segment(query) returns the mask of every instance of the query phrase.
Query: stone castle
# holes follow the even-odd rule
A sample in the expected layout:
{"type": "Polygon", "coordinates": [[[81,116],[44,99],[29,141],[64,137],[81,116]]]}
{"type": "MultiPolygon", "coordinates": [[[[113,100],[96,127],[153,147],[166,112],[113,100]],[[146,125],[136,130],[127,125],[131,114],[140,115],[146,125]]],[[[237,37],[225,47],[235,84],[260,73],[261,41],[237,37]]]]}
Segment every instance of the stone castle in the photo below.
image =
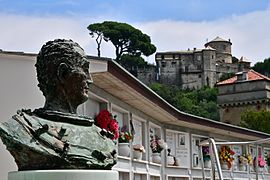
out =
{"type": "Polygon", "coordinates": [[[222,75],[228,73],[236,73],[240,71],[247,71],[250,67],[250,62],[246,61],[243,57],[238,61],[233,61],[233,57],[231,52],[231,48],[232,44],[230,40],[225,40],[219,37],[217,37],[208,43],[204,44],[205,48],[201,49],[194,48],[193,50],[189,49],[185,51],[179,51],[157,52],[155,56],[156,66],[151,67],[146,69],[138,69],[137,77],[146,84],[150,84],[154,82],[158,82],[164,84],[171,85],[175,85],[183,89],[198,89],[204,86],[214,87],[219,80],[222,75]]]}

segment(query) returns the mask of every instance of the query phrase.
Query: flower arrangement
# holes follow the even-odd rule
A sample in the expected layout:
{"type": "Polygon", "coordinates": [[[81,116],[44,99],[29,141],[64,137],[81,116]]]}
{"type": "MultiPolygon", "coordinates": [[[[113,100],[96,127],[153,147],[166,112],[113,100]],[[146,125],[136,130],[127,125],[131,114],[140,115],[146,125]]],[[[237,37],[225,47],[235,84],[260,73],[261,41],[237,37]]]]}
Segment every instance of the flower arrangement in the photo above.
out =
{"type": "Polygon", "coordinates": [[[206,161],[210,160],[211,159],[210,156],[209,150],[209,146],[202,146],[203,160],[206,161]]]}
{"type": "Polygon", "coordinates": [[[163,149],[167,149],[167,144],[163,141],[165,140],[160,139],[157,135],[155,135],[151,137],[150,144],[151,149],[153,153],[160,153],[163,149]]]}
{"type": "Polygon", "coordinates": [[[229,146],[221,146],[220,153],[219,151],[219,156],[221,163],[227,163],[228,168],[230,169],[232,166],[234,159],[232,156],[236,153],[235,152],[231,150],[229,146]]]}
{"type": "Polygon", "coordinates": [[[121,129],[120,134],[118,140],[119,143],[127,143],[133,139],[133,135],[128,131],[126,126],[123,126],[121,129]]]}
{"type": "Polygon", "coordinates": [[[253,159],[251,154],[250,153],[246,156],[247,158],[249,166],[250,165],[254,164],[253,163],[253,159]]]}
{"type": "Polygon", "coordinates": [[[138,151],[144,153],[145,153],[145,149],[144,146],[143,146],[139,144],[135,144],[137,145],[133,145],[133,149],[134,151],[138,151]]]}
{"type": "Polygon", "coordinates": [[[119,128],[118,123],[114,118],[111,113],[107,110],[102,110],[95,118],[95,124],[102,129],[103,129],[107,131],[112,134],[112,139],[114,140],[118,138],[119,136],[119,128]]]}
{"type": "MultiPolygon", "coordinates": [[[[266,162],[262,156],[260,154],[258,157],[258,165],[260,168],[264,168],[264,167],[266,163],[266,162]]],[[[256,165],[256,156],[254,159],[254,168],[256,165]]]]}
{"type": "Polygon", "coordinates": [[[248,159],[245,154],[241,154],[243,155],[238,155],[238,159],[239,165],[244,165],[245,167],[248,163],[249,162],[248,159]]]}

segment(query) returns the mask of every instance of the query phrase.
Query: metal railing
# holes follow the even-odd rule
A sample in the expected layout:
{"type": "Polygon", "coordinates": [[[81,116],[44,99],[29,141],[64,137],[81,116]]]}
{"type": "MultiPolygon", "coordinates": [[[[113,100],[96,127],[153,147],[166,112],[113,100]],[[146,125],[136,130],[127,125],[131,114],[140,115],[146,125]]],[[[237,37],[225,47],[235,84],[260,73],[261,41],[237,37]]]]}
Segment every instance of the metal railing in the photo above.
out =
{"type": "MultiPolygon", "coordinates": [[[[217,150],[217,145],[247,145],[252,144],[256,146],[256,157],[260,156],[259,155],[258,150],[258,145],[266,142],[270,141],[270,138],[262,139],[254,141],[238,142],[214,142],[216,141],[212,138],[207,139],[209,140],[205,140],[201,142],[200,141],[199,147],[200,145],[200,156],[202,168],[202,172],[203,180],[206,180],[204,167],[203,156],[202,147],[205,146],[209,146],[210,151],[211,165],[211,180],[215,180],[216,178],[216,169],[217,171],[219,180],[224,180],[220,163],[219,156],[217,150]]],[[[256,160],[255,163],[256,180],[258,180],[258,160],[256,160]]]]}

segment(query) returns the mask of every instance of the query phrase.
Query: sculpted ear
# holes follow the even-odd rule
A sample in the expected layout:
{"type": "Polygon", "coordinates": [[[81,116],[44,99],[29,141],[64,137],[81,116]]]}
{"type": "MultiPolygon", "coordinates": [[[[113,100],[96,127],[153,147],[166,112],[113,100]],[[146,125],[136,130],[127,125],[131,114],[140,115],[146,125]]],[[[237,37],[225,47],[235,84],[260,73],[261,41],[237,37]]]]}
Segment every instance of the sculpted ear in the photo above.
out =
{"type": "Polygon", "coordinates": [[[58,66],[57,73],[58,78],[61,83],[64,83],[68,74],[68,67],[66,63],[62,63],[58,66]]]}

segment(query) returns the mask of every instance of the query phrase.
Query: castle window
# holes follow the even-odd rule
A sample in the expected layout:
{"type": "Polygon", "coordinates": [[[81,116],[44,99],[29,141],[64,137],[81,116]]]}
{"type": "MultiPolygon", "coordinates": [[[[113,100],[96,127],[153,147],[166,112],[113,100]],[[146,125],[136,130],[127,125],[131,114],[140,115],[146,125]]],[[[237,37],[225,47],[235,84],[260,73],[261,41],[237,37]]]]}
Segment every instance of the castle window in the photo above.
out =
{"type": "Polygon", "coordinates": [[[188,66],[185,66],[185,72],[188,72],[188,66]]]}
{"type": "Polygon", "coordinates": [[[161,62],[162,67],[166,67],[166,62],[164,61],[161,62]]]}
{"type": "Polygon", "coordinates": [[[164,59],[164,55],[161,55],[161,59],[164,59]]]}
{"type": "Polygon", "coordinates": [[[197,57],[198,62],[199,61],[201,60],[201,56],[199,54],[197,57]]]}
{"type": "Polygon", "coordinates": [[[174,67],[176,66],[176,61],[172,61],[174,62],[171,62],[171,66],[174,67]]]}
{"type": "Polygon", "coordinates": [[[202,69],[201,65],[199,65],[197,66],[198,70],[201,70],[202,69]]]}
{"type": "Polygon", "coordinates": [[[175,59],[175,55],[173,53],[173,59],[175,59]]]}
{"type": "Polygon", "coordinates": [[[201,78],[201,74],[200,75],[199,73],[198,78],[201,78]]]}
{"type": "Polygon", "coordinates": [[[214,55],[212,55],[212,59],[214,59],[214,55]]]}

